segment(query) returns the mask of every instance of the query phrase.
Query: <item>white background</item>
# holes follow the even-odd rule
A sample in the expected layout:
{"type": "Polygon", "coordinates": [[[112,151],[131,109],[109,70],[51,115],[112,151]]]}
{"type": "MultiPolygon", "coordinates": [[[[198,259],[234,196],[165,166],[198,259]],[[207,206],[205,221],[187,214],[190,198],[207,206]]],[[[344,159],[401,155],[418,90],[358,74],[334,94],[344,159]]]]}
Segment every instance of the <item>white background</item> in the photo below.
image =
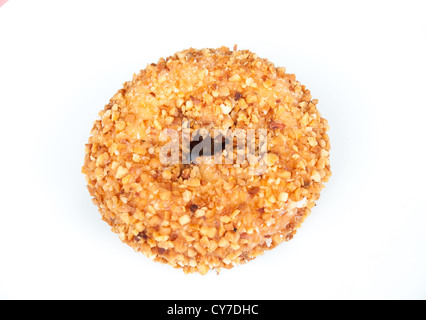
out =
{"type": "Polygon", "coordinates": [[[81,1],[11,0],[0,8],[0,170],[0,298],[147,299],[426,299],[426,169],[425,165],[426,79],[426,1],[138,1],[81,1]],[[101,219],[86,190],[84,177],[80,172],[84,156],[84,147],[97,114],[122,84],[147,65],[182,49],[228,46],[235,44],[242,49],[249,49],[294,73],[319,101],[320,112],[330,123],[332,178],[325,188],[319,203],[293,240],[251,262],[220,274],[187,275],[166,265],[155,263],[123,244],[101,219]]]}

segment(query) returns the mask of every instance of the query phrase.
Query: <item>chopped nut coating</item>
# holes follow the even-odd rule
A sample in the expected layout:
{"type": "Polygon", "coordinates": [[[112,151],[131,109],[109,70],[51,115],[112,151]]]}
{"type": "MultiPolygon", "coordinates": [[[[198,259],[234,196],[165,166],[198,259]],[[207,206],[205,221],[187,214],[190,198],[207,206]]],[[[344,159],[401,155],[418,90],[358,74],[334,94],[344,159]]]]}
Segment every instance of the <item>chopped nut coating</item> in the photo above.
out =
{"type": "Polygon", "coordinates": [[[330,175],[328,125],[317,110],[318,101],[312,99],[310,91],[283,68],[277,68],[270,62],[249,51],[230,50],[223,47],[218,49],[186,50],[149,65],[118,91],[100,113],[100,119],[95,122],[86,148],[83,172],[87,178],[88,189],[103,218],[125,243],[154,260],[182,269],[187,273],[198,272],[204,274],[213,269],[230,268],[249,261],[281,243],[292,238],[313,207],[330,175]],[[237,159],[237,151],[222,150],[214,155],[222,160],[222,165],[192,160],[184,164],[182,156],[190,148],[179,142],[180,164],[166,164],[160,158],[160,151],[169,141],[161,136],[162,130],[175,130],[181,139],[187,129],[190,134],[201,128],[229,130],[244,129],[267,130],[266,172],[253,174],[252,160],[257,158],[257,151],[240,163],[227,163],[226,158],[237,159]]]}

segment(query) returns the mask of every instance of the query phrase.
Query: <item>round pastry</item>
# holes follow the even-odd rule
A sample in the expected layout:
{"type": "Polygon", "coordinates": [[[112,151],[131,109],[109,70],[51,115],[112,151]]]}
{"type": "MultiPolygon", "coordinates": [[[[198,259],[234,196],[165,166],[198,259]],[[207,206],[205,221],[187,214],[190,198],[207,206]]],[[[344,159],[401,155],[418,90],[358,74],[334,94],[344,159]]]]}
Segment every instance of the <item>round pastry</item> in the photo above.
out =
{"type": "Polygon", "coordinates": [[[86,176],[89,190],[104,219],[125,243],[154,260],[191,272],[207,273],[211,269],[229,268],[250,261],[264,252],[291,238],[315,205],[323,185],[330,177],[328,125],[317,110],[317,100],[313,100],[309,91],[283,68],[277,68],[270,62],[249,51],[222,49],[186,50],[148,66],[117,92],[100,114],[100,119],[95,122],[86,150],[85,163],[82,171],[86,176]],[[224,148],[226,133],[252,131],[265,133],[262,146],[260,133],[254,138],[259,144],[252,159],[248,156],[238,162],[225,161],[233,152],[235,159],[250,147],[237,148],[236,137],[227,138],[226,143],[234,149],[224,148]],[[217,149],[217,135],[211,135],[211,152],[199,152],[196,157],[187,158],[188,148],[184,142],[184,132],[189,132],[191,151],[196,144],[194,138],[201,128],[211,132],[214,128],[225,132],[217,149]],[[168,162],[160,156],[172,139],[164,138],[164,132],[174,132],[179,139],[171,144],[178,153],[178,161],[168,162]],[[257,171],[251,160],[262,158],[259,162],[257,171]],[[211,161],[213,157],[221,162],[211,161]]]}

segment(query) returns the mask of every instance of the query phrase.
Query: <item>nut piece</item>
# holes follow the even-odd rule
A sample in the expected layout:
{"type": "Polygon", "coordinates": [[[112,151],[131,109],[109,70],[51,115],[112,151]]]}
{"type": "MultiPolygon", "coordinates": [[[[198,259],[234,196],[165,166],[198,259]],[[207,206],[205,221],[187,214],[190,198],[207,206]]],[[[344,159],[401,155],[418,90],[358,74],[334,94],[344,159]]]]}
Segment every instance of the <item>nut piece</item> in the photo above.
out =
{"type": "Polygon", "coordinates": [[[220,107],[222,111],[223,114],[229,114],[231,111],[232,109],[233,108],[224,104],[221,104],[220,107]]]}
{"type": "Polygon", "coordinates": [[[190,219],[189,215],[183,215],[185,216],[182,216],[179,218],[179,222],[181,225],[185,225],[189,223],[191,221],[191,217],[190,219]]]}
{"type": "Polygon", "coordinates": [[[288,193],[284,192],[281,192],[278,197],[278,200],[282,202],[286,202],[288,199],[288,193]]]}
{"type": "Polygon", "coordinates": [[[116,176],[114,176],[118,179],[119,179],[123,178],[126,174],[127,176],[128,170],[128,169],[124,167],[120,166],[117,169],[116,176]]]}
{"type": "Polygon", "coordinates": [[[204,226],[200,229],[200,232],[201,234],[206,236],[210,238],[214,238],[217,232],[216,228],[212,227],[208,227],[204,226]]]}
{"type": "Polygon", "coordinates": [[[191,178],[190,180],[189,178],[187,185],[188,183],[188,186],[192,187],[196,187],[200,186],[200,180],[197,178],[191,178]]]}
{"type": "Polygon", "coordinates": [[[311,177],[312,179],[313,180],[317,182],[320,182],[321,181],[321,177],[318,171],[314,170],[312,173],[311,177]]]}
{"type": "Polygon", "coordinates": [[[273,153],[268,153],[267,156],[267,161],[266,161],[268,166],[272,166],[279,160],[279,156],[273,153]]]}

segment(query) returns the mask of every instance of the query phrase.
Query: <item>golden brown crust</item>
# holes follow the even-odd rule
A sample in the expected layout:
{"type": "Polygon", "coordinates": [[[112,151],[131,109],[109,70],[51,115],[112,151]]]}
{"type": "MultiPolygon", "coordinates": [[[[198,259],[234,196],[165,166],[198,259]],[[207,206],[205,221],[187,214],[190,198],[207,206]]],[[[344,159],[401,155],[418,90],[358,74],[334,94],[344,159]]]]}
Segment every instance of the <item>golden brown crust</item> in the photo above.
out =
{"type": "Polygon", "coordinates": [[[244,263],[292,237],[314,205],[324,184],[330,177],[328,126],[317,110],[317,101],[312,99],[309,91],[282,68],[275,68],[273,64],[248,51],[232,51],[224,47],[218,49],[185,50],[149,66],[124,85],[100,114],[101,119],[95,122],[86,150],[83,172],[87,176],[88,188],[104,219],[124,242],[156,261],[167,263],[186,272],[206,273],[211,269],[230,268],[237,264],[244,263]],[[160,148],[166,143],[159,138],[161,131],[166,128],[181,130],[182,123],[191,120],[191,131],[202,127],[213,128],[268,129],[268,171],[260,176],[250,174],[247,161],[240,165],[231,164],[163,165],[159,159],[160,148]]]}

